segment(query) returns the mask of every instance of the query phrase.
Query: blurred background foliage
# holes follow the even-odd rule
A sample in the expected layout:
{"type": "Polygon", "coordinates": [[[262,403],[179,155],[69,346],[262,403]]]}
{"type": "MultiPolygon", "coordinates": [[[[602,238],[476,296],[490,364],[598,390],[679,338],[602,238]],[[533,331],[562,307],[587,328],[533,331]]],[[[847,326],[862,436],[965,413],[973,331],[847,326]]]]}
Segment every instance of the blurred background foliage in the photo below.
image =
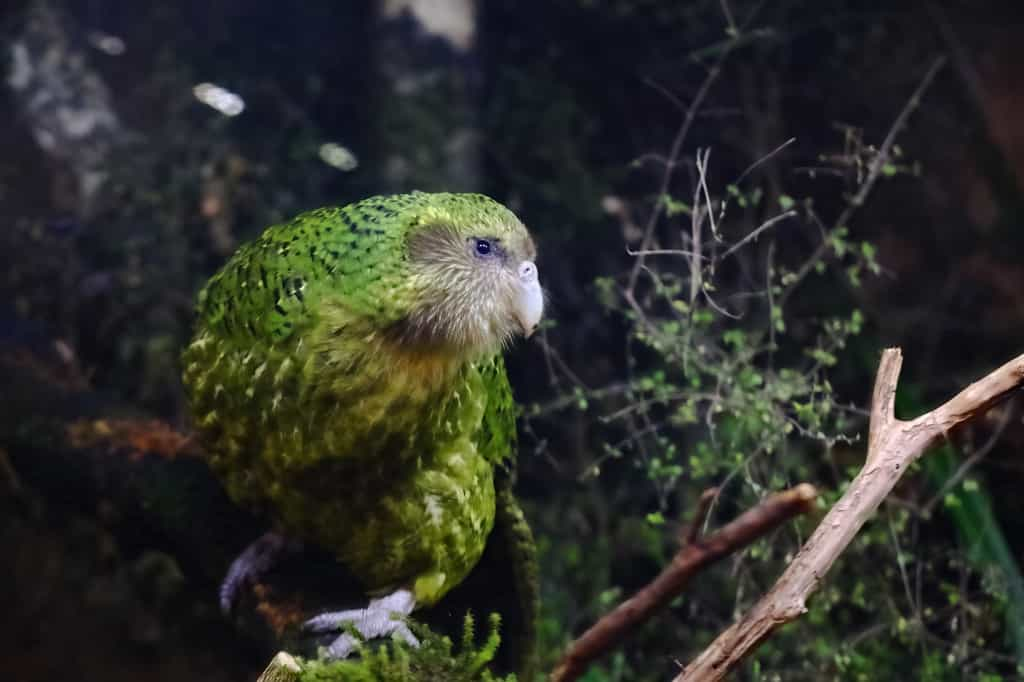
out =
{"type": "MultiPolygon", "coordinates": [[[[833,502],[862,461],[865,406],[880,348],[900,344],[906,360],[899,404],[904,416],[916,415],[1019,351],[1024,332],[1024,9],[1019,2],[908,2],[699,0],[684,3],[632,0],[314,2],[11,0],[0,15],[7,85],[0,89],[0,271],[2,332],[14,336],[42,326],[72,367],[96,386],[180,425],[185,423],[177,355],[189,332],[192,294],[238,244],[300,210],[408,189],[480,190],[511,206],[535,232],[551,315],[542,335],[512,351],[510,369],[523,413],[518,487],[543,552],[542,658],[550,666],[570,638],[656,574],[678,547],[678,534],[702,489],[722,486],[710,523],[726,520],[772,491],[810,480],[833,502]]],[[[1018,566],[1024,547],[1020,413],[1011,404],[962,434],[908,476],[839,562],[804,618],[765,644],[741,674],[750,680],[1016,679],[1024,661],[1024,592],[1018,566]]],[[[3,658],[14,679],[248,679],[267,660],[219,619],[209,583],[193,584],[144,538],[113,537],[102,508],[91,514],[20,488],[4,502],[3,658]]],[[[817,520],[812,518],[783,529],[701,576],[684,596],[588,674],[589,681],[666,680],[770,585],[817,520]]]]}

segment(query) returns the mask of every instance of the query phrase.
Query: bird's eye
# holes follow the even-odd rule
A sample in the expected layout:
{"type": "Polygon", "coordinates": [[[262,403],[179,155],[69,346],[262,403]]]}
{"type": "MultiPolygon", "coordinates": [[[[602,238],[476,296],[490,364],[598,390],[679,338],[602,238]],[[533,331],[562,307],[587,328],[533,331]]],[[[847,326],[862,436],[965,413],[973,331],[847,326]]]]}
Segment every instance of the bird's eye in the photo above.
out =
{"type": "Polygon", "coordinates": [[[481,256],[489,256],[492,252],[492,245],[490,241],[483,239],[477,239],[475,245],[475,249],[477,254],[481,256]]]}

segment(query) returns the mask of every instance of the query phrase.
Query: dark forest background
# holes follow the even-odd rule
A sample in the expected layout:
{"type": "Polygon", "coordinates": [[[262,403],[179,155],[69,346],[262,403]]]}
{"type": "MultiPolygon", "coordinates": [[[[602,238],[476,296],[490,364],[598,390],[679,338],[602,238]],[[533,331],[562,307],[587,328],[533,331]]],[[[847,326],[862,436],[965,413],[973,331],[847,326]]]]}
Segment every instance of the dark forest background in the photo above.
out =
{"type": "MultiPolygon", "coordinates": [[[[0,99],[0,335],[52,345],[72,375],[178,427],[187,425],[177,357],[190,331],[192,295],[240,243],[301,210],[407,189],[482,191],[514,209],[535,234],[551,318],[541,334],[511,351],[510,374],[522,411],[517,489],[542,548],[542,659],[550,664],[571,637],[652,577],[673,553],[679,529],[704,487],[724,485],[713,526],[774,490],[810,480],[832,501],[863,458],[864,410],[881,348],[899,344],[906,358],[898,406],[916,416],[1020,351],[1024,333],[1024,4],[1015,1],[870,3],[850,0],[654,0],[452,1],[426,26],[404,2],[8,0],[0,10],[3,81],[0,99]],[[686,256],[648,255],[639,269],[635,249],[692,250],[691,219],[703,150],[711,150],[705,179],[718,232],[707,231],[711,287],[689,296],[694,273],[686,256]],[[895,140],[884,167],[872,165],[888,136],[895,140]],[[203,82],[223,89],[212,107],[203,82]],[[787,210],[794,215],[742,240],[787,210]]],[[[742,673],[746,679],[1016,679],[1024,658],[1024,610],[1019,563],[1024,554],[1024,422],[1011,402],[912,472],[836,567],[805,617],[766,644],[742,673]]],[[[102,503],[88,509],[25,485],[1,448],[0,659],[6,680],[253,679],[268,656],[219,617],[213,582],[193,578],[145,532],[132,536],[102,503]]],[[[770,585],[814,523],[814,518],[789,526],[703,575],[686,594],[589,674],[589,681],[667,679],[770,585]]]]}

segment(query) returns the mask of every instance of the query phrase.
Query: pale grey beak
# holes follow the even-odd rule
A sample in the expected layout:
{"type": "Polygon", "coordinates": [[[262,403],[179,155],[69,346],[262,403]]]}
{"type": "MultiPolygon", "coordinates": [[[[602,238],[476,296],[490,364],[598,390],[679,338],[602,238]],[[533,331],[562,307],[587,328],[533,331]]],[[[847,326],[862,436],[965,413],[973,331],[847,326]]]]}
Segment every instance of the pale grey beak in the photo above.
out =
{"type": "Polygon", "coordinates": [[[536,329],[543,315],[544,301],[543,293],[539,283],[537,267],[532,261],[525,261],[519,265],[518,272],[520,286],[516,301],[516,316],[523,330],[524,336],[529,337],[536,329]]]}

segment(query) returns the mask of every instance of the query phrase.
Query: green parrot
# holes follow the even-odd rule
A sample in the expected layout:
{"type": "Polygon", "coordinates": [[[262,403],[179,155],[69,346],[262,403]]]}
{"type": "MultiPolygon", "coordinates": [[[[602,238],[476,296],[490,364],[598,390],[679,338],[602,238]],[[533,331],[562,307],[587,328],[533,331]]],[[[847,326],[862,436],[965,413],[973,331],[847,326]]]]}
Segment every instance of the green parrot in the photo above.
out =
{"type": "MultiPolygon", "coordinates": [[[[221,588],[221,606],[229,611],[241,584],[266,568],[294,541],[310,542],[328,550],[366,588],[368,607],[320,615],[305,624],[314,631],[344,630],[349,623],[367,638],[393,634],[416,643],[403,620],[392,617],[433,605],[467,576],[483,552],[496,515],[495,469],[512,457],[515,445],[514,405],[501,353],[516,336],[529,336],[540,322],[544,307],[532,239],[521,221],[504,206],[480,194],[417,193],[369,198],[343,207],[314,210],[266,230],[258,239],[241,247],[198,295],[195,335],[183,354],[183,377],[196,426],[210,453],[210,464],[235,502],[268,512],[277,529],[251,545],[233,564],[221,588]]],[[[342,633],[327,650],[332,657],[346,657],[356,645],[352,637],[342,633]]]]}

